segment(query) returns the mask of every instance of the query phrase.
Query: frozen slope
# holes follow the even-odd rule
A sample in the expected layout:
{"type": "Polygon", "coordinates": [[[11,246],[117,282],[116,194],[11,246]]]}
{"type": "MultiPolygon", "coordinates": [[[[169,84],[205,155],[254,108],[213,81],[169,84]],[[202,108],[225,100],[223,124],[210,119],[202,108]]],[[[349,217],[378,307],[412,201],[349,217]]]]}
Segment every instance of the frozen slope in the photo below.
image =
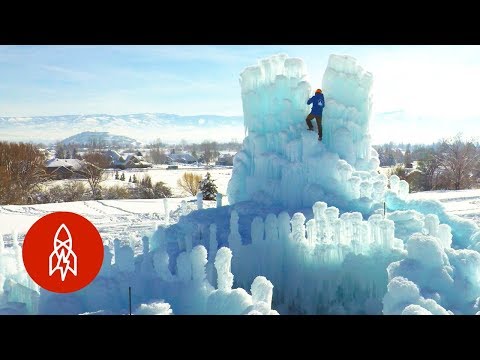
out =
{"type": "Polygon", "coordinates": [[[321,200],[345,210],[360,210],[366,214],[381,206],[383,194],[387,185],[386,177],[376,172],[379,163],[377,152],[370,146],[369,124],[371,113],[371,95],[372,75],[361,68],[352,57],[332,55],[324,76],[323,85],[326,102],[323,118],[324,137],[322,142],[318,142],[316,133],[306,131],[305,118],[309,111],[306,101],[312,94],[312,87],[306,80],[306,69],[303,60],[280,55],[259,61],[259,65],[246,68],[240,76],[246,133],[243,149],[235,157],[234,168],[227,192],[230,204],[251,200],[266,204],[278,204],[291,209],[311,207],[315,202],[321,200]]]}

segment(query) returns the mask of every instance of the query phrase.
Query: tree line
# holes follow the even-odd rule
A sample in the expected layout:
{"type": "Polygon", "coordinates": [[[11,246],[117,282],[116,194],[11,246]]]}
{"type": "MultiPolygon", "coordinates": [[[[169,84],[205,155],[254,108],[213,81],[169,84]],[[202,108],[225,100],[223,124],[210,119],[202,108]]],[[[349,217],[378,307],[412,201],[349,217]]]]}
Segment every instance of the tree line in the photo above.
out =
{"type": "MultiPolygon", "coordinates": [[[[45,153],[39,150],[35,144],[21,143],[0,142],[0,204],[6,205],[11,204],[22,205],[26,204],[49,203],[86,200],[93,199],[127,199],[144,198],[149,199],[171,197],[172,191],[163,181],[153,182],[148,174],[140,178],[133,174],[131,181],[132,185],[128,187],[116,185],[108,188],[102,188],[101,184],[106,178],[106,170],[110,164],[110,160],[106,155],[96,152],[89,152],[83,155],[82,164],[77,177],[60,185],[46,186],[47,181],[52,180],[53,176],[47,172],[45,165],[46,158],[45,153]]],[[[204,200],[214,200],[216,188],[209,174],[203,183],[201,176],[185,173],[179,186],[193,196],[200,191],[205,193],[204,200]]],[[[120,174],[116,171],[115,179],[126,181],[124,173],[120,174]]]]}
{"type": "Polygon", "coordinates": [[[101,182],[105,180],[105,171],[110,165],[110,160],[106,155],[96,152],[84,153],[81,167],[76,173],[76,179],[84,178],[89,186],[88,190],[82,182],[75,181],[48,188],[44,186],[47,181],[53,179],[53,174],[49,174],[45,165],[46,158],[45,153],[39,150],[35,145],[27,143],[14,143],[2,141],[0,145],[0,204],[28,204],[110,198],[119,198],[124,195],[128,198],[149,198],[168,197],[172,196],[172,191],[162,182],[153,183],[148,176],[139,180],[131,190],[127,189],[128,195],[119,193],[126,190],[116,189],[102,189],[101,182]]]}
{"type": "Polygon", "coordinates": [[[387,144],[376,146],[381,166],[394,166],[391,172],[408,182],[412,191],[447,190],[457,190],[480,187],[480,144],[472,139],[464,139],[460,133],[454,137],[429,145],[407,145],[403,152],[397,147],[387,144]],[[417,163],[413,169],[413,162],[417,163]]]}
{"type": "Polygon", "coordinates": [[[221,143],[214,141],[208,141],[206,140],[200,143],[188,143],[183,139],[179,144],[167,145],[158,139],[147,146],[150,150],[147,160],[155,164],[163,164],[167,163],[167,153],[174,152],[188,152],[201,163],[209,164],[220,156],[220,151],[233,151],[237,152],[240,151],[242,144],[232,140],[228,142],[221,143]]]}

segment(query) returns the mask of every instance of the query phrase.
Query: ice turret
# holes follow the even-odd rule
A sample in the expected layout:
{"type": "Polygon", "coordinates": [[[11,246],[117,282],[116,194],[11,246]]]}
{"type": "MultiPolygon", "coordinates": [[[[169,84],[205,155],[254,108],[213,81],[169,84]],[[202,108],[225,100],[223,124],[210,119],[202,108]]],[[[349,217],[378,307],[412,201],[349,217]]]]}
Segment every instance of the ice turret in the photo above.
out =
{"type": "MultiPolygon", "coordinates": [[[[305,119],[310,110],[307,101],[312,94],[312,87],[306,79],[306,67],[302,60],[281,54],[259,61],[258,65],[246,68],[240,75],[240,80],[246,136],[242,150],[235,156],[233,173],[227,189],[230,204],[251,200],[267,204],[279,204],[291,209],[313,206],[315,202],[322,200],[333,206],[340,206],[348,202],[350,210],[368,211],[374,206],[381,206],[388,182],[386,178],[375,171],[379,165],[378,154],[371,146],[369,127],[372,109],[371,89],[373,77],[359,66],[353,57],[331,55],[322,83],[326,104],[323,115],[323,141],[319,142],[315,133],[307,131],[305,119]]],[[[397,184],[402,194],[409,189],[402,184],[397,184]]]]}

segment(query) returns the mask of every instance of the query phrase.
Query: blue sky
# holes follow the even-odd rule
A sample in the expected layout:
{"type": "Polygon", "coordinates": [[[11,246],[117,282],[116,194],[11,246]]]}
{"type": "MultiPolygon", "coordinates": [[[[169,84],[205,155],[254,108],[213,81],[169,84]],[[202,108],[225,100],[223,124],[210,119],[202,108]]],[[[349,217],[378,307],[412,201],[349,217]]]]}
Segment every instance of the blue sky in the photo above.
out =
{"type": "Polygon", "coordinates": [[[371,124],[371,133],[375,143],[387,141],[428,142],[460,132],[475,137],[480,135],[480,112],[478,90],[480,83],[480,46],[358,46],[203,46],[0,46],[0,116],[24,116],[78,114],[124,114],[154,112],[173,113],[183,115],[214,114],[223,115],[242,115],[242,110],[238,77],[243,68],[255,64],[259,58],[282,52],[305,60],[312,86],[319,87],[330,53],[347,54],[356,57],[361,65],[374,74],[374,117],[371,124]]]}

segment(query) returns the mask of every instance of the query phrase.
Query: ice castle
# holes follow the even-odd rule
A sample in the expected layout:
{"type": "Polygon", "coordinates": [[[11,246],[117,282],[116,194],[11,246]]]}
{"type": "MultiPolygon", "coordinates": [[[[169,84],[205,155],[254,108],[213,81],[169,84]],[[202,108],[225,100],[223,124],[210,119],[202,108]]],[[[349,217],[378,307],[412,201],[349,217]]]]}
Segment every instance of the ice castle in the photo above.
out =
{"type": "Polygon", "coordinates": [[[18,312],[39,313],[122,313],[127,306],[124,289],[131,285],[135,290],[133,301],[138,314],[339,314],[480,314],[480,231],[475,222],[447,214],[440,202],[410,199],[408,184],[394,175],[388,178],[377,171],[379,164],[378,155],[371,146],[369,127],[372,111],[372,75],[361,67],[353,57],[331,54],[322,82],[326,103],[323,115],[323,141],[319,142],[315,133],[306,131],[305,118],[309,110],[306,101],[313,93],[303,61],[286,55],[275,55],[245,69],[240,76],[246,136],[242,150],[235,156],[233,174],[228,186],[229,206],[217,202],[217,208],[203,209],[199,198],[197,211],[183,214],[176,225],[161,224],[150,236],[143,238],[143,253],[135,256],[132,248],[121,239],[105,246],[104,267],[92,284],[76,293],[61,296],[37,289],[26,274],[19,259],[19,247],[5,248],[0,237],[0,284],[4,283],[0,303],[25,304],[18,312]]]}
{"type": "MultiPolygon", "coordinates": [[[[306,131],[304,120],[309,111],[306,101],[312,94],[311,86],[306,80],[306,69],[303,60],[280,55],[259,61],[257,66],[247,67],[240,76],[246,133],[243,150],[235,156],[233,173],[228,189],[228,197],[231,205],[246,200],[260,201],[266,204],[278,203],[290,209],[312,206],[317,201],[321,200],[345,210],[359,210],[369,213],[383,206],[383,196],[387,187],[387,178],[376,171],[379,165],[378,155],[371,145],[369,126],[372,110],[372,74],[363,70],[351,56],[331,55],[322,83],[326,102],[323,118],[323,141],[319,144],[315,135],[306,131]]],[[[408,183],[401,181],[397,184],[402,195],[408,193],[408,183]]]]}

